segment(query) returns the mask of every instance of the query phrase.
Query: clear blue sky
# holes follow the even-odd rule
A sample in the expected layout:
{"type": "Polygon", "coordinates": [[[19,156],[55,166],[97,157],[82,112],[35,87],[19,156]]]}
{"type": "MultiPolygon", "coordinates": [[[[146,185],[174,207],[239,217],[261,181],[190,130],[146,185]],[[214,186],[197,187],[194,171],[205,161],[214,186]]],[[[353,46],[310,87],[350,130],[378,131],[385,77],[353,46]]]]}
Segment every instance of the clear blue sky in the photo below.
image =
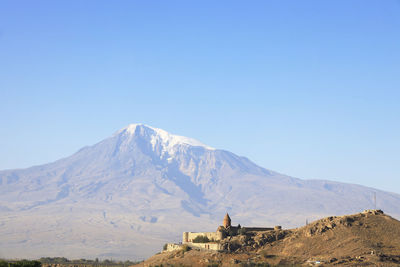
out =
{"type": "Polygon", "coordinates": [[[26,1],[0,0],[0,169],[21,168],[53,161],[71,154],[86,145],[94,144],[130,123],[140,122],[178,134],[195,138],[211,146],[246,156],[263,167],[296,177],[310,179],[325,179],[366,185],[400,193],[400,1],[264,1],[26,1]]]}

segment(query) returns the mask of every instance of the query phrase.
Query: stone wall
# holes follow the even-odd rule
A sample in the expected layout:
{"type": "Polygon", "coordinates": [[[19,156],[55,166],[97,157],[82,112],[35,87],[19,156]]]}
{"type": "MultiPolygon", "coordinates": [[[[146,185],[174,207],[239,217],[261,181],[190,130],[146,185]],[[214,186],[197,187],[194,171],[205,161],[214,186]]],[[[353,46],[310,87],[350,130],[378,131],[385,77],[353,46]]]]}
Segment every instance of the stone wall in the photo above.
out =
{"type": "Polygon", "coordinates": [[[217,243],[213,243],[212,242],[208,243],[186,243],[189,247],[198,249],[203,250],[213,250],[217,251],[222,250],[222,248],[221,244],[217,243]]]}
{"type": "Polygon", "coordinates": [[[275,229],[273,228],[257,227],[243,227],[242,228],[246,230],[244,231],[270,231],[275,229]]]}
{"type": "Polygon", "coordinates": [[[221,240],[221,234],[218,232],[184,232],[183,235],[183,243],[190,242],[191,242],[198,236],[204,236],[208,237],[209,240],[214,240],[216,241],[221,240]]]}
{"type": "Polygon", "coordinates": [[[182,244],[168,243],[167,242],[167,246],[166,250],[162,251],[165,252],[167,252],[181,249],[182,248],[182,244]]]}

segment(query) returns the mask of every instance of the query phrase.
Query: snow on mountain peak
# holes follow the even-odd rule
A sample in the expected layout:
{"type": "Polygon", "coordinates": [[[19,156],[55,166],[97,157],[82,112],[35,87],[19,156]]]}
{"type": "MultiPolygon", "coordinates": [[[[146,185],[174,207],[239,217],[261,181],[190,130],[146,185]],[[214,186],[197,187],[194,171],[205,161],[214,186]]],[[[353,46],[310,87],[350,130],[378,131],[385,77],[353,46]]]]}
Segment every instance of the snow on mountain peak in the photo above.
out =
{"type": "Polygon", "coordinates": [[[158,144],[162,146],[162,153],[168,152],[168,154],[173,155],[175,150],[175,146],[184,144],[185,145],[202,147],[209,150],[214,150],[216,149],[206,145],[197,140],[190,138],[182,136],[172,134],[162,129],[157,128],[149,126],[145,124],[131,124],[117,132],[117,134],[124,132],[132,136],[136,134],[140,134],[142,136],[146,136],[150,141],[154,149],[158,144]]]}

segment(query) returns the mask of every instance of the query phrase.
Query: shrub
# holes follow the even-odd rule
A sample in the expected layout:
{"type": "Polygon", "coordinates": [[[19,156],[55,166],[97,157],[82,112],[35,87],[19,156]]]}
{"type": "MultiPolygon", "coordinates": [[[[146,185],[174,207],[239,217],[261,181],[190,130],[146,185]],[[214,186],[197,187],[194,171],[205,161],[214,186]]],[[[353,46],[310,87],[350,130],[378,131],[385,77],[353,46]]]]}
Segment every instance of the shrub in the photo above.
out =
{"type": "Polygon", "coordinates": [[[264,258],[268,259],[266,258],[275,258],[276,256],[277,255],[269,254],[269,251],[267,250],[263,250],[262,252],[261,250],[261,254],[264,258]]]}
{"type": "Polygon", "coordinates": [[[198,236],[191,241],[194,243],[206,243],[210,242],[209,238],[206,236],[200,235],[198,236]]]}
{"type": "Polygon", "coordinates": [[[230,227],[227,231],[227,235],[229,236],[233,236],[232,237],[236,235],[234,234],[238,233],[231,228],[230,227]]]}
{"type": "Polygon", "coordinates": [[[12,261],[8,262],[1,263],[1,266],[4,266],[4,264],[4,263],[8,265],[5,265],[5,266],[12,267],[41,267],[41,262],[35,260],[31,261],[27,260],[22,260],[18,261],[12,261]]]}
{"type": "MultiPolygon", "coordinates": [[[[267,263],[243,263],[239,266],[246,267],[271,267],[271,265],[267,263]]],[[[282,265],[278,265],[276,266],[280,266],[282,265]]]]}
{"type": "Polygon", "coordinates": [[[246,233],[246,229],[245,228],[241,228],[238,230],[238,234],[241,235],[245,235],[246,233]]]}
{"type": "Polygon", "coordinates": [[[186,244],[182,246],[182,251],[184,252],[186,252],[192,249],[187,245],[186,244]]]}
{"type": "Polygon", "coordinates": [[[163,247],[164,252],[166,249],[167,251],[167,248],[168,244],[166,242],[163,247]]]}

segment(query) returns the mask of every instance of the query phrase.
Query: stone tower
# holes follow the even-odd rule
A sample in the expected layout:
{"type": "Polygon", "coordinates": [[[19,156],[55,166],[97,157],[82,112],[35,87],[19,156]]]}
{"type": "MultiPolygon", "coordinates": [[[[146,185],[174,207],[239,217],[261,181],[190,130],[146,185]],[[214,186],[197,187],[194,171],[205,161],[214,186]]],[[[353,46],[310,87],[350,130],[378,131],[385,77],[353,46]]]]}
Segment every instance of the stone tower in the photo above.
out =
{"type": "Polygon", "coordinates": [[[190,233],[186,232],[183,232],[183,238],[182,243],[188,242],[188,234],[190,233]]]}
{"type": "Polygon", "coordinates": [[[231,218],[230,218],[228,213],[227,212],[223,220],[223,225],[226,229],[227,228],[231,227],[231,218]]]}

